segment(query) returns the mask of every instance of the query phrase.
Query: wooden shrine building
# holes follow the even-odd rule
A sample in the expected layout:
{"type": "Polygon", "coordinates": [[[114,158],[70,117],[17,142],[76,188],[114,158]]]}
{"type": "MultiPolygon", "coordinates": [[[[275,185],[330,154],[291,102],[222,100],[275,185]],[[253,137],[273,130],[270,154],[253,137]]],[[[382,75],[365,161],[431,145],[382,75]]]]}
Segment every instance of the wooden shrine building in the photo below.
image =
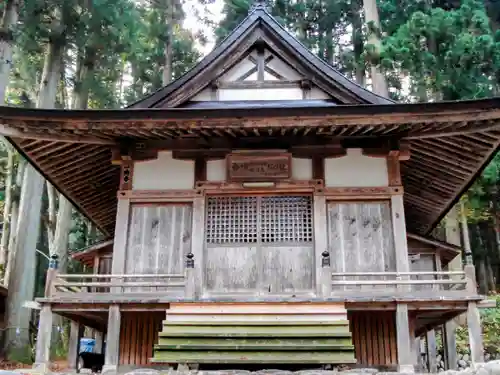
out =
{"type": "Polygon", "coordinates": [[[260,6],[255,6],[247,17],[221,44],[184,76],[128,108],[119,110],[54,110],[0,107],[1,131],[32,164],[107,235],[107,242],[74,256],[94,269],[94,274],[66,275],[50,269],[46,296],[38,301],[41,305],[36,361],[39,367],[48,363],[51,321],[54,313],[103,332],[106,337],[105,370],[180,364],[207,366],[307,367],[328,364],[347,364],[413,371],[417,363],[416,339],[446,324],[446,338],[453,340],[452,318],[467,313],[473,361],[483,361],[476,283],[470,255],[462,258],[460,243],[439,243],[429,235],[492,158],[500,142],[500,99],[400,105],[358,86],[309,51],[260,6]]]}

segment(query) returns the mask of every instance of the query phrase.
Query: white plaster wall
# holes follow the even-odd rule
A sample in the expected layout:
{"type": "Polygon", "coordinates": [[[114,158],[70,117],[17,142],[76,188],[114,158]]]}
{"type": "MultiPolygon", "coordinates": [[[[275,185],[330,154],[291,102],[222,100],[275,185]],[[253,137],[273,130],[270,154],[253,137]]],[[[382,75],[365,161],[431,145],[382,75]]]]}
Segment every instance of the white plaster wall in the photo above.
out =
{"type": "MultiPolygon", "coordinates": [[[[294,69],[289,65],[274,55],[274,58],[270,61],[269,61],[267,65],[274,70],[284,77],[287,80],[298,80],[302,78],[301,74],[300,74],[294,69]]],[[[266,59],[268,57],[267,53],[266,55],[266,59]]]]}
{"type": "Polygon", "coordinates": [[[302,89],[299,87],[294,87],[290,88],[276,88],[254,89],[223,89],[219,90],[219,100],[225,101],[244,100],[300,100],[303,98],[302,89]]]}
{"type": "Polygon", "coordinates": [[[133,190],[159,190],[192,189],[194,186],[194,161],[190,161],[173,159],[171,152],[159,152],[157,160],[135,162],[133,174],[133,190]]]}
{"type": "Polygon", "coordinates": [[[212,100],[211,89],[204,89],[192,98],[189,100],[194,101],[210,101],[212,100]]]}
{"type": "Polygon", "coordinates": [[[298,180],[311,180],[313,175],[312,168],[312,159],[292,158],[292,178],[298,180]]]}
{"type": "Polygon", "coordinates": [[[218,160],[211,160],[207,161],[207,168],[206,172],[207,176],[207,181],[217,182],[221,182],[226,180],[226,161],[225,159],[222,159],[218,160]]]}
{"type": "Polygon", "coordinates": [[[332,98],[326,93],[320,89],[316,87],[313,87],[310,91],[310,99],[316,99],[318,100],[323,99],[327,100],[332,98]]]}
{"type": "Polygon", "coordinates": [[[384,186],[388,186],[388,175],[386,159],[382,158],[369,157],[362,154],[362,149],[348,149],[346,156],[338,158],[329,158],[325,159],[325,183],[327,187],[361,187],[384,186]]]}
{"type": "MultiPolygon", "coordinates": [[[[247,57],[236,64],[226,73],[221,76],[220,80],[223,81],[234,81],[236,80],[244,74],[252,69],[252,68],[256,66],[247,57]]],[[[250,55],[256,58],[257,54],[258,53],[254,52],[250,55]]]]}

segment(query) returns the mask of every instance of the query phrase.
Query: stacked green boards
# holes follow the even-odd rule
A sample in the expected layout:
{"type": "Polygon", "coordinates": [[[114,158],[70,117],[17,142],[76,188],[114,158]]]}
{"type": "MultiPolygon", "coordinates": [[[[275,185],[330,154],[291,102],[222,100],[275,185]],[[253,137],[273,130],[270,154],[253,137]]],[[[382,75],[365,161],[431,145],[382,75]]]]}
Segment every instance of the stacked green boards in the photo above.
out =
{"type": "Polygon", "coordinates": [[[342,364],[355,363],[354,349],[347,319],[331,319],[319,320],[314,316],[309,317],[299,316],[296,321],[290,313],[286,315],[286,320],[268,314],[257,319],[244,319],[238,320],[239,314],[221,314],[217,316],[211,315],[206,321],[199,317],[195,322],[191,319],[182,320],[182,315],[177,315],[175,320],[169,321],[167,312],[167,318],[159,335],[158,343],[154,349],[153,363],[241,364],[342,364]],[[223,319],[230,316],[230,320],[223,319]]]}

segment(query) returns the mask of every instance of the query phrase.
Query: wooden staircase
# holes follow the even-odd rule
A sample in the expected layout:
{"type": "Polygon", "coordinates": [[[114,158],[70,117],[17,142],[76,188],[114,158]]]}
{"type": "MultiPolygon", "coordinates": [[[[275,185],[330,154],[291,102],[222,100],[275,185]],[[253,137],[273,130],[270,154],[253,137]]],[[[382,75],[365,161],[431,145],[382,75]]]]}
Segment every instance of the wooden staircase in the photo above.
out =
{"type": "Polygon", "coordinates": [[[154,350],[153,363],[216,364],[340,364],[356,363],[346,310],[343,303],[173,303],[167,313],[167,317],[163,324],[163,329],[159,336],[159,341],[154,350]]]}

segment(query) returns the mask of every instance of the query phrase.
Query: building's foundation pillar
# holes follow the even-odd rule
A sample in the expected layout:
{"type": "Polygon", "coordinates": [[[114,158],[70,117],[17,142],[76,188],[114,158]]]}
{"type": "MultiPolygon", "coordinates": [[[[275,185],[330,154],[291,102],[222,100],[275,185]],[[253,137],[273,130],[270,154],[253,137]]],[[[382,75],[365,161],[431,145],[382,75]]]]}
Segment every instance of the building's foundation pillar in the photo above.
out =
{"type": "Polygon", "coordinates": [[[426,353],[429,373],[438,373],[437,354],[436,337],[434,328],[426,333],[426,353]]]}
{"type": "Polygon", "coordinates": [[[468,303],[467,317],[467,321],[469,337],[469,343],[471,354],[471,358],[473,365],[484,362],[484,351],[482,339],[482,332],[481,327],[480,316],[476,301],[468,303]]]}
{"type": "Polygon", "coordinates": [[[399,372],[410,373],[414,373],[414,361],[412,360],[414,351],[412,350],[410,329],[409,327],[408,304],[398,304],[396,308],[396,332],[397,348],[398,370],[399,372]]]}
{"type": "Polygon", "coordinates": [[[80,337],[81,327],[79,323],[75,321],[70,321],[70,334],[68,346],[68,355],[67,357],[68,361],[68,365],[70,369],[76,369],[77,367],[78,358],[80,343],[80,337]]]}
{"type": "Polygon", "coordinates": [[[104,336],[102,332],[97,330],[95,330],[95,348],[94,352],[100,354],[104,353],[103,352],[103,348],[104,336]]]}
{"type": "Polygon", "coordinates": [[[52,310],[50,305],[44,304],[41,309],[39,321],[36,348],[36,352],[34,368],[44,373],[48,372],[49,368],[50,360],[50,351],[52,330],[53,316],[52,310]]]}
{"type": "Polygon", "coordinates": [[[450,320],[443,325],[443,332],[442,337],[444,352],[445,361],[445,365],[447,370],[456,370],[458,365],[457,364],[456,334],[456,323],[454,320],[450,320]]]}
{"type": "Polygon", "coordinates": [[[118,367],[119,359],[119,340],[120,336],[121,314],[120,310],[119,305],[112,305],[109,309],[108,324],[106,345],[105,356],[105,363],[102,372],[103,374],[108,371],[112,372],[116,372],[118,367]]]}

